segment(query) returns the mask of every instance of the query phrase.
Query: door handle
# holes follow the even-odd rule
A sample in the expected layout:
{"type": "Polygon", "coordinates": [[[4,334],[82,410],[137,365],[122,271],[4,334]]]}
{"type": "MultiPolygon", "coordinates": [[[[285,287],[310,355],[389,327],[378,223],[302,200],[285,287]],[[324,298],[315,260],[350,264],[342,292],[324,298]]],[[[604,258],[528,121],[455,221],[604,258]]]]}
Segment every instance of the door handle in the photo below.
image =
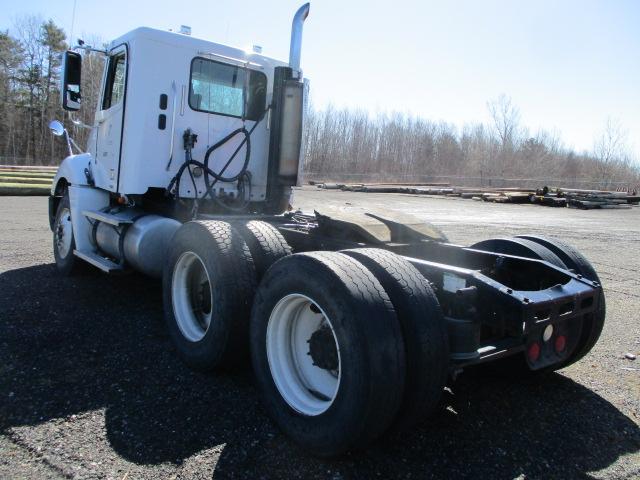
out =
{"type": "Polygon", "coordinates": [[[171,129],[169,160],[166,166],[166,171],[168,171],[171,165],[173,157],[174,143],[175,130],[176,110],[177,91],[176,82],[172,81],[171,89],[173,98],[172,112],[171,129]]]}

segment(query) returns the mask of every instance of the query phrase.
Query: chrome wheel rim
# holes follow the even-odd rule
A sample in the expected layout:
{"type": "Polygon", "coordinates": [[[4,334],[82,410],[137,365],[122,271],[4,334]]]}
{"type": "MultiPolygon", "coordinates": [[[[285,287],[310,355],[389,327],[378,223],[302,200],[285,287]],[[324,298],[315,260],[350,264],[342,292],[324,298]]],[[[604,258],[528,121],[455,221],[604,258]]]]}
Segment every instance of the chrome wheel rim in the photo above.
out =
{"type": "Polygon", "coordinates": [[[66,258],[71,248],[73,233],[73,229],[71,219],[71,214],[69,208],[64,207],[61,211],[57,219],[54,230],[54,239],[56,248],[60,258],[66,258]]]}
{"type": "Polygon", "coordinates": [[[183,252],[174,266],[172,278],[172,302],[174,315],[178,326],[183,336],[191,342],[198,342],[205,336],[211,324],[212,318],[212,303],[213,299],[209,275],[202,259],[195,252],[183,252]]]}
{"type": "Polygon", "coordinates": [[[329,318],[315,301],[302,294],[290,294],[281,299],[272,310],[268,323],[266,335],[266,351],[271,374],[278,391],[290,407],[303,415],[314,416],[322,414],[333,404],[339,389],[341,378],[341,360],[339,346],[334,328],[329,318]]]}

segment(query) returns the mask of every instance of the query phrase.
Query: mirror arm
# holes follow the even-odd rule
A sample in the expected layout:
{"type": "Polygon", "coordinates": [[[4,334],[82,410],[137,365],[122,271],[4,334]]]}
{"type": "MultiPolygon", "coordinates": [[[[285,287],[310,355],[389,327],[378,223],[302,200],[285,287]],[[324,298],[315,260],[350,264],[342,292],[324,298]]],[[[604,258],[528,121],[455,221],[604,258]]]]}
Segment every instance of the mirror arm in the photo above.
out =
{"type": "Polygon", "coordinates": [[[90,46],[81,45],[77,45],[73,47],[73,50],[82,50],[92,52],[100,53],[106,55],[109,53],[105,50],[97,49],[90,46]]]}
{"type": "Polygon", "coordinates": [[[94,128],[93,126],[86,124],[80,120],[74,119],[70,111],[69,113],[69,118],[73,124],[73,125],[77,127],[86,129],[91,130],[94,128]]]}
{"type": "Polygon", "coordinates": [[[64,131],[64,135],[66,140],[69,153],[70,156],[73,155],[72,145],[71,141],[72,141],[66,129],[64,131]]]}
{"type": "Polygon", "coordinates": [[[76,149],[79,153],[83,153],[83,151],[73,139],[67,133],[67,136],[69,139],[71,143],[76,149]]]}

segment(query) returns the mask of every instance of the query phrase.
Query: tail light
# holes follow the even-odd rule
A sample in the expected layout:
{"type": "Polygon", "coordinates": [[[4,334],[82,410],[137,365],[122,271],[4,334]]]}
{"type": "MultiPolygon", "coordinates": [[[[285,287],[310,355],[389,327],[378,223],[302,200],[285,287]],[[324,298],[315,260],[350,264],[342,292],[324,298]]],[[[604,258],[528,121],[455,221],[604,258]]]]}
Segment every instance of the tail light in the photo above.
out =
{"type": "Polygon", "coordinates": [[[564,351],[566,347],[566,338],[564,335],[560,335],[556,337],[554,345],[555,349],[557,353],[560,353],[564,351]]]}

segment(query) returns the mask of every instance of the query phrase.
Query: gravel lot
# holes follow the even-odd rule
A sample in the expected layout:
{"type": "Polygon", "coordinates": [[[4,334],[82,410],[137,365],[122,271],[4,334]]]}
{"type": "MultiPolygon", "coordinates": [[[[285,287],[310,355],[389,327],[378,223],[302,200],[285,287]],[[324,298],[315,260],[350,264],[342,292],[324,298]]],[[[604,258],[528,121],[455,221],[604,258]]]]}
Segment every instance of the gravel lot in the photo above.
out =
{"type": "Polygon", "coordinates": [[[449,393],[439,416],[402,438],[386,438],[365,451],[327,462],[307,456],[281,435],[263,411],[249,371],[208,374],[195,374],[178,362],[163,325],[160,283],[138,275],[110,277],[94,272],[68,280],[55,275],[45,198],[0,197],[1,241],[0,262],[0,478],[332,478],[640,478],[640,360],[625,360],[625,352],[640,354],[640,286],[638,254],[640,243],[640,208],[612,211],[555,209],[524,205],[496,205],[457,199],[421,198],[405,195],[347,193],[306,188],[296,193],[296,204],[308,210],[319,204],[379,205],[410,212],[441,227],[455,243],[465,244],[494,236],[531,232],[558,237],[578,247],[593,263],[601,275],[607,296],[608,318],[602,338],[588,358],[543,381],[511,381],[464,373],[449,393]]]}

